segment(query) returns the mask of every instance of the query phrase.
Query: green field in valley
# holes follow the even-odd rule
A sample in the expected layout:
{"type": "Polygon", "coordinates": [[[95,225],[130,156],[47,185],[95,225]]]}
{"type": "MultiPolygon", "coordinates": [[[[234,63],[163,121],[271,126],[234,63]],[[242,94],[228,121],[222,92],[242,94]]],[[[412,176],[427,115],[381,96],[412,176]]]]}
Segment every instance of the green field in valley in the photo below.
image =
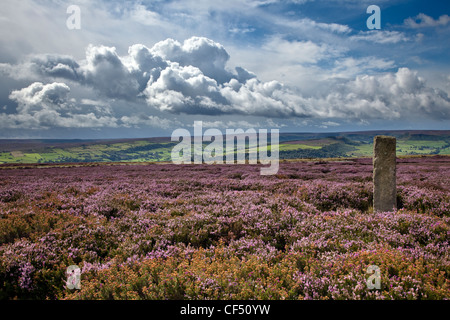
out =
{"type": "MultiPolygon", "coordinates": [[[[0,140],[0,164],[44,163],[110,162],[164,162],[171,161],[171,152],[176,143],[166,137],[162,138],[107,140],[0,140]]],[[[373,150],[373,136],[381,134],[395,136],[397,140],[397,156],[418,155],[450,155],[450,131],[390,131],[388,132],[362,132],[340,133],[284,133],[280,134],[279,150],[281,159],[330,158],[355,157],[371,157],[373,150]]]]}

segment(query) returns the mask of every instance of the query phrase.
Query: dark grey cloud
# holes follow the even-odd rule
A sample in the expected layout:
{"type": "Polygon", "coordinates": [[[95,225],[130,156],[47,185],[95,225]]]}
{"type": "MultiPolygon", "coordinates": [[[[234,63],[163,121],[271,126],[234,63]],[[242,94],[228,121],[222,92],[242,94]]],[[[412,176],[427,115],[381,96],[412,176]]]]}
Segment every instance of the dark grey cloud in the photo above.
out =
{"type": "Polygon", "coordinates": [[[79,66],[77,62],[73,58],[69,56],[50,54],[46,54],[44,55],[38,55],[30,57],[29,63],[29,67],[31,71],[41,76],[47,76],[51,77],[68,79],[73,80],[79,80],[80,77],[77,72],[79,66]]]}
{"type": "Polygon", "coordinates": [[[70,89],[66,84],[56,82],[45,84],[39,82],[35,82],[23,89],[13,91],[8,97],[17,103],[17,108],[16,113],[8,114],[4,113],[0,113],[0,122],[2,128],[18,129],[46,129],[55,127],[76,128],[103,127],[117,127],[117,120],[112,116],[107,108],[103,110],[98,108],[98,106],[76,104],[68,96],[70,89]]]}
{"type": "Polygon", "coordinates": [[[82,82],[93,87],[108,98],[129,99],[134,99],[139,93],[139,84],[137,80],[123,63],[121,59],[116,52],[115,47],[97,46],[92,46],[92,45],[87,48],[86,55],[86,59],[78,70],[82,76],[82,82]]]}
{"type": "Polygon", "coordinates": [[[166,128],[173,124],[173,120],[162,119],[157,116],[149,116],[145,115],[135,116],[119,116],[115,114],[109,104],[104,102],[87,99],[82,99],[78,101],[74,98],[70,98],[70,87],[64,83],[56,82],[45,84],[38,82],[34,82],[27,87],[10,92],[9,99],[17,103],[16,113],[0,113],[0,127],[3,129],[42,129],[65,128],[123,128],[136,127],[140,125],[162,128],[166,128]]]}

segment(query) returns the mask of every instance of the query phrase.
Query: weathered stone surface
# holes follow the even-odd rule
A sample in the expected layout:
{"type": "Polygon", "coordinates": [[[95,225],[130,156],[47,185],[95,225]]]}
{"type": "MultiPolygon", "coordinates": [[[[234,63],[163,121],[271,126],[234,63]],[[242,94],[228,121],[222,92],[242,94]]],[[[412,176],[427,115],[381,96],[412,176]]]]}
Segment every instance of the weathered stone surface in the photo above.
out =
{"type": "Polygon", "coordinates": [[[376,136],[374,139],[373,175],[374,190],[373,191],[373,206],[375,212],[383,212],[396,210],[396,138],[388,136],[376,136]]]}

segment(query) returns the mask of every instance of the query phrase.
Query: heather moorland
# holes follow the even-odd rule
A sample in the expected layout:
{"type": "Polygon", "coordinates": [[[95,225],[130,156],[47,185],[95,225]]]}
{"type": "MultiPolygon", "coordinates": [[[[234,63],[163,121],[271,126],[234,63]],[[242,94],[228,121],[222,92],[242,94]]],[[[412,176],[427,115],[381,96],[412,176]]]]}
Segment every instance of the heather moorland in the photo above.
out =
{"type": "Polygon", "coordinates": [[[17,168],[5,166],[0,171],[0,299],[450,299],[450,267],[449,246],[450,224],[450,158],[444,156],[399,158],[397,162],[397,212],[374,213],[372,207],[372,159],[350,159],[339,161],[283,161],[277,175],[261,177],[258,165],[184,165],[162,164],[130,165],[89,165],[17,168]],[[80,290],[65,289],[66,270],[69,265],[77,265],[82,269],[80,290]],[[371,265],[379,266],[381,276],[381,288],[372,290],[367,287],[367,268],[371,265]]]}

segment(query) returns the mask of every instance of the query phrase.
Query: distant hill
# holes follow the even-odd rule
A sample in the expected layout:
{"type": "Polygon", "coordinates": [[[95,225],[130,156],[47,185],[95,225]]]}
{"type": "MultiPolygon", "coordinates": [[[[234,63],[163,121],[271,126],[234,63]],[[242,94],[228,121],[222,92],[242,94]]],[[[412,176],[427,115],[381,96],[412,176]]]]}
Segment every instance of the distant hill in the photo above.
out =
{"type": "MultiPolygon", "coordinates": [[[[97,140],[66,140],[51,139],[29,140],[9,139],[0,140],[0,164],[41,163],[111,162],[148,162],[171,161],[171,150],[177,143],[171,142],[169,137],[159,137],[154,138],[97,140]]],[[[280,133],[280,159],[286,159],[360,157],[371,157],[373,148],[373,137],[377,135],[388,135],[397,137],[397,155],[450,155],[450,130],[442,131],[407,130],[387,131],[381,131],[320,133],[280,133]]]]}

